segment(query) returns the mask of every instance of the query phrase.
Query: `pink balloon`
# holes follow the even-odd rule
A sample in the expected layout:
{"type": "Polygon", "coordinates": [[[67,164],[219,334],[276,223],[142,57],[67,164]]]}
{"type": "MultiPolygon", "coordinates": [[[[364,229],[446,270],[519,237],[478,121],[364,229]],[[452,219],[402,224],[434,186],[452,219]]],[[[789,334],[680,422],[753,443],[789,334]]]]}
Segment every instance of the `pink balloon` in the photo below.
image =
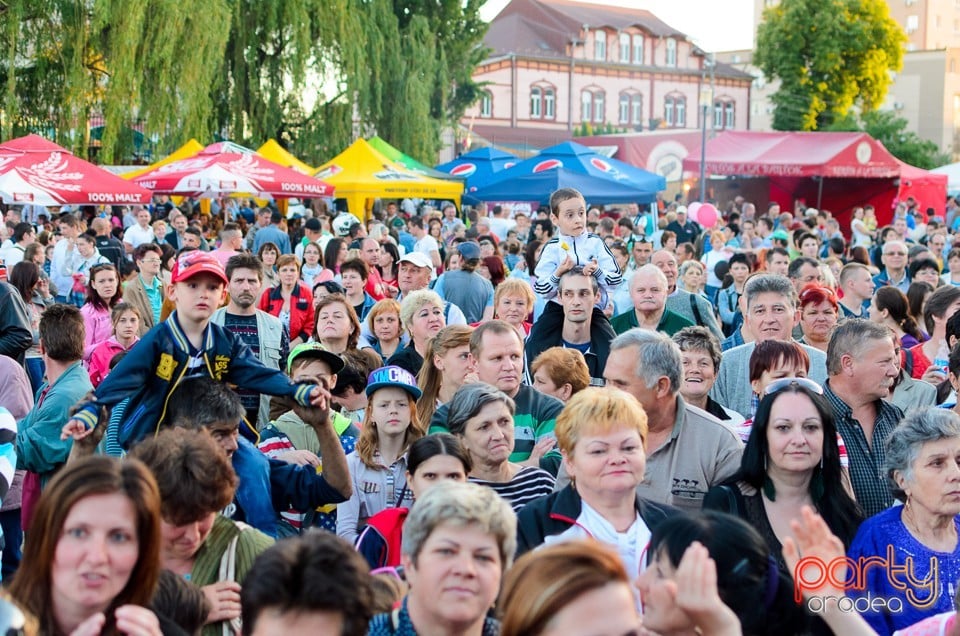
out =
{"type": "Polygon", "coordinates": [[[719,214],[716,208],[711,204],[707,203],[700,206],[698,210],[698,217],[697,222],[705,228],[713,228],[717,223],[719,219],[719,214]]]}
{"type": "Polygon", "coordinates": [[[698,212],[703,203],[697,202],[692,202],[687,207],[687,214],[688,220],[691,220],[698,223],[698,212]]]}

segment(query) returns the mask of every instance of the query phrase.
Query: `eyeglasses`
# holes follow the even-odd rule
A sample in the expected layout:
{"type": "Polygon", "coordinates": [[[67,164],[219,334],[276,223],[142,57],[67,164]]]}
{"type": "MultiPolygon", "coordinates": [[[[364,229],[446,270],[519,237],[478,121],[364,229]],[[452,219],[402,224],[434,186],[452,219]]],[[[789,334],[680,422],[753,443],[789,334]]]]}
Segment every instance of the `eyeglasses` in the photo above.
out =
{"type": "Polygon", "coordinates": [[[775,380],[768,384],[764,390],[764,395],[772,395],[779,391],[792,386],[796,386],[804,388],[817,395],[823,395],[823,388],[817,383],[807,378],[792,377],[775,380]]]}

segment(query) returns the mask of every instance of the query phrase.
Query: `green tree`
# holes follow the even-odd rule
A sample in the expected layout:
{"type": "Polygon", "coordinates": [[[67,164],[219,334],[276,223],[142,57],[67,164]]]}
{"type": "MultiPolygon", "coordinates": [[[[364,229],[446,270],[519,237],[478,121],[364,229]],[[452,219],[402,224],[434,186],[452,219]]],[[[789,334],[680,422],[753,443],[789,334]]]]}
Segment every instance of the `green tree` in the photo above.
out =
{"type": "Polygon", "coordinates": [[[890,111],[870,111],[859,118],[851,114],[837,120],[826,129],[832,131],[853,131],[864,132],[883,144],[890,153],[905,163],[924,169],[931,169],[951,162],[950,156],[942,153],[934,142],[920,138],[916,133],[907,131],[908,121],[890,111]]]}
{"type": "Polygon", "coordinates": [[[902,50],[906,37],[899,25],[891,18],[885,0],[782,0],[779,4],[765,10],[758,30],[755,62],[767,78],[780,80],[780,87],[772,98],[775,108],[773,127],[779,130],[818,130],[830,125],[836,119],[844,116],[855,106],[865,113],[875,110],[881,105],[890,83],[889,71],[899,70],[902,63],[902,50]]]}

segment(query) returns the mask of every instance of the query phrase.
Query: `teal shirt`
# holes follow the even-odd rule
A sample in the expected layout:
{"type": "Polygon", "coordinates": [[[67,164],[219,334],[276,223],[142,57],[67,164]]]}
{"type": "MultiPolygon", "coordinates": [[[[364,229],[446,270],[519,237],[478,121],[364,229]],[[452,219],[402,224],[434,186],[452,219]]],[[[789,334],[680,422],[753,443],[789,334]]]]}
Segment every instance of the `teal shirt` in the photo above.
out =
{"type": "Polygon", "coordinates": [[[153,285],[148,286],[140,275],[138,274],[140,281],[143,286],[152,310],[154,325],[159,324],[160,321],[163,299],[162,289],[159,277],[154,277],[153,285]]]}
{"type": "MultiPolygon", "coordinates": [[[[686,327],[695,325],[685,317],[665,309],[657,328],[657,331],[665,333],[671,337],[677,332],[686,327]]],[[[634,308],[613,318],[610,323],[615,332],[619,335],[639,326],[634,308]]]]}

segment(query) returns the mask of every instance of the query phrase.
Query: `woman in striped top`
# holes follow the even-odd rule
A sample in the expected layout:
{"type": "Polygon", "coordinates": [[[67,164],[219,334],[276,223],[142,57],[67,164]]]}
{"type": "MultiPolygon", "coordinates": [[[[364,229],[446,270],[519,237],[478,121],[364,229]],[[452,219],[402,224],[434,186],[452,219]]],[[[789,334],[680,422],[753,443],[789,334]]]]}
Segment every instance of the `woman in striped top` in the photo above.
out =
{"type": "Polygon", "coordinates": [[[513,419],[515,408],[513,400],[495,387],[481,383],[465,384],[458,390],[449,404],[448,425],[450,432],[458,437],[470,456],[473,466],[468,476],[469,481],[491,488],[510,503],[515,511],[519,511],[528,503],[553,491],[555,481],[552,475],[540,468],[513,463],[508,460],[514,446],[514,426],[513,419]]]}

